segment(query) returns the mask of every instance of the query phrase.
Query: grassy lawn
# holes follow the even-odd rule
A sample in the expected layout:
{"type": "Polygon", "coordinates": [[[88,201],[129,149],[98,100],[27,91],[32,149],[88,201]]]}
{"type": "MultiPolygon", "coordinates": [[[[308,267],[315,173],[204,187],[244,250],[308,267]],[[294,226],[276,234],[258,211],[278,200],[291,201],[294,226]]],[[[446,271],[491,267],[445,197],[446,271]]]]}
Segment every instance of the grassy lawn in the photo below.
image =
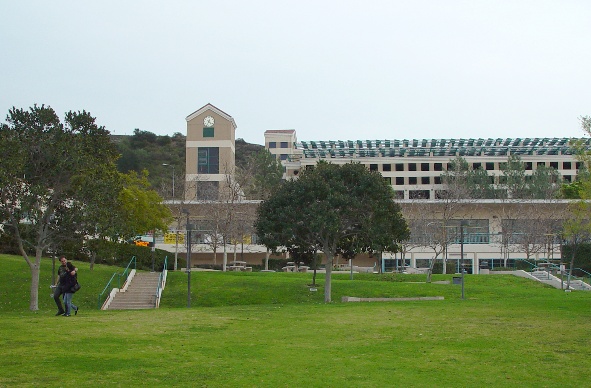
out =
{"type": "MultiPolygon", "coordinates": [[[[581,292],[568,293],[512,276],[466,276],[466,300],[460,300],[460,286],[449,284],[424,284],[424,275],[411,276],[359,274],[351,281],[348,274],[336,274],[333,281],[333,304],[323,304],[323,274],[318,277],[318,292],[309,292],[310,274],[192,272],[192,307],[187,309],[187,274],[170,272],[160,309],[135,311],[97,311],[97,296],[117,267],[97,266],[91,273],[87,263],[77,263],[82,290],[74,296],[74,302],[81,306],[80,315],[71,318],[53,317],[56,309],[50,295],[51,261],[43,262],[38,312],[29,312],[29,270],[22,258],[0,255],[0,344],[2,351],[0,386],[182,386],[224,387],[252,386],[319,387],[337,386],[356,387],[410,386],[415,387],[501,386],[552,387],[588,386],[590,368],[591,293],[581,292]],[[365,297],[445,296],[444,301],[341,303],[341,296],[365,297]]],[[[451,280],[451,275],[436,275],[433,280],[451,280]]]]}

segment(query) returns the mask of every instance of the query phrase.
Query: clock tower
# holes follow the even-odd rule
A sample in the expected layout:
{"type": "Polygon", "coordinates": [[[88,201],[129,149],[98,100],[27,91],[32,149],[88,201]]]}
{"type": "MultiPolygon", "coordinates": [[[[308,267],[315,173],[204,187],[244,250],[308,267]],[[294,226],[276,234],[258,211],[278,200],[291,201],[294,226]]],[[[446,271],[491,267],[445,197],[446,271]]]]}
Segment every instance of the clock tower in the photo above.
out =
{"type": "Polygon", "coordinates": [[[186,157],[185,200],[218,200],[227,190],[228,177],[232,179],[235,168],[235,131],[237,127],[233,118],[229,115],[211,104],[207,104],[186,117],[187,125],[186,148],[186,157]]]}

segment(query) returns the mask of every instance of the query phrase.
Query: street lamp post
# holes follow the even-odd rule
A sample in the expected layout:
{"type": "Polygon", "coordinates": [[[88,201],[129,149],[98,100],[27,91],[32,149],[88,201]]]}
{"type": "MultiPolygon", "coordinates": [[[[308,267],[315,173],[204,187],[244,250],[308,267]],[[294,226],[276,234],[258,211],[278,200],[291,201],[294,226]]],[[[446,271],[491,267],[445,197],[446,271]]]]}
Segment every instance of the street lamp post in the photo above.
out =
{"type": "Polygon", "coordinates": [[[189,211],[184,208],[183,212],[186,216],[186,229],[187,233],[186,234],[187,246],[186,269],[188,282],[187,307],[190,308],[191,306],[191,293],[190,295],[191,287],[191,270],[190,266],[191,256],[191,234],[189,221],[189,211]]]}
{"type": "Polygon", "coordinates": [[[174,200],[175,196],[175,169],[174,165],[169,164],[165,163],[163,163],[162,166],[168,166],[172,167],[172,197],[174,200]]]}
{"type": "Polygon", "coordinates": [[[154,272],[155,270],[155,238],[156,230],[154,229],[152,233],[152,244],[151,251],[152,265],[151,272],[154,272]]]}
{"type": "Polygon", "coordinates": [[[461,298],[465,300],[464,287],[464,275],[465,271],[464,266],[464,228],[468,223],[464,220],[463,219],[460,223],[460,238],[461,258],[460,256],[461,264],[461,298]]]}

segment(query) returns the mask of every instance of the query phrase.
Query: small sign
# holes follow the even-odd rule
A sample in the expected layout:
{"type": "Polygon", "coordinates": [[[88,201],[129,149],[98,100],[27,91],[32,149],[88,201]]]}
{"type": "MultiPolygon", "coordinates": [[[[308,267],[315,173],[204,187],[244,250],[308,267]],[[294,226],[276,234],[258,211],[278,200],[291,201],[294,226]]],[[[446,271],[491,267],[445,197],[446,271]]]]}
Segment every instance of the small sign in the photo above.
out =
{"type": "Polygon", "coordinates": [[[167,244],[176,244],[177,242],[177,237],[178,239],[178,244],[182,246],[185,242],[185,234],[183,233],[178,233],[180,232],[174,233],[175,232],[171,233],[165,233],[164,236],[164,243],[167,244]]]}

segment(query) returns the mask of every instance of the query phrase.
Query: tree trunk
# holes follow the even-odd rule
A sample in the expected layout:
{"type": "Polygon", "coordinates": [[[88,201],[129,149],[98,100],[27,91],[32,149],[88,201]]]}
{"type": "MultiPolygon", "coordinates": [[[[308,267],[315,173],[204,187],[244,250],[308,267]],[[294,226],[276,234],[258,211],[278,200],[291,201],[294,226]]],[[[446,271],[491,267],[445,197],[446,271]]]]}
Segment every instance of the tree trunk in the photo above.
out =
{"type": "Polygon", "coordinates": [[[436,260],[437,260],[438,254],[431,260],[430,265],[428,270],[426,282],[429,283],[431,282],[431,278],[436,260]]]}
{"type": "Polygon", "coordinates": [[[96,252],[92,251],[90,253],[90,271],[92,271],[94,269],[94,265],[96,261],[96,252]]]}
{"type": "Polygon", "coordinates": [[[567,278],[567,284],[566,289],[568,290],[570,289],[570,285],[571,277],[573,271],[575,259],[575,256],[577,248],[576,243],[573,248],[572,256],[571,258],[569,272],[567,278]]]}
{"type": "Polygon", "coordinates": [[[325,286],[325,303],[330,303],[331,301],[331,279],[333,262],[334,256],[330,253],[326,253],[327,257],[326,267],[325,286]]]}
{"type": "Polygon", "coordinates": [[[29,307],[31,311],[39,311],[38,302],[39,285],[40,277],[40,268],[42,251],[37,250],[36,254],[36,258],[34,263],[30,262],[29,264],[31,272],[31,277],[30,300],[30,307],[29,307]]]}

